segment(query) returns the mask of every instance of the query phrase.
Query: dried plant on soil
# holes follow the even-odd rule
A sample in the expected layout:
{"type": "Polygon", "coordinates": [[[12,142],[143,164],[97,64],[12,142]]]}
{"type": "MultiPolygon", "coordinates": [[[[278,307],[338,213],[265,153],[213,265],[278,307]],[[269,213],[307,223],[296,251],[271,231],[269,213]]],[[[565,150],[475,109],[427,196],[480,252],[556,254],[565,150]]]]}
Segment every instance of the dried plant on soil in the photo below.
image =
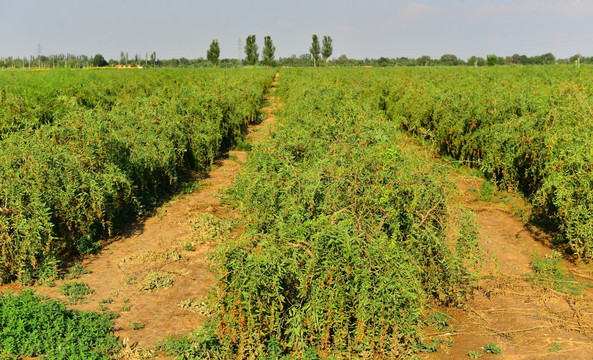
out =
{"type": "Polygon", "coordinates": [[[200,297],[198,298],[189,298],[181,301],[178,305],[180,308],[196,313],[203,315],[208,315],[210,312],[209,306],[204,297],[200,297]]]}
{"type": "Polygon", "coordinates": [[[212,214],[204,213],[196,217],[190,221],[191,227],[198,243],[206,243],[218,239],[222,236],[230,231],[232,224],[229,220],[224,220],[212,214]]]}
{"type": "Polygon", "coordinates": [[[160,272],[151,272],[147,274],[147,275],[143,283],[138,289],[139,292],[154,292],[174,286],[174,280],[172,276],[166,273],[160,272]]]}
{"type": "Polygon", "coordinates": [[[161,263],[165,264],[167,263],[180,261],[182,258],[182,256],[177,249],[171,248],[159,250],[152,250],[136,253],[133,255],[124,258],[120,260],[120,264],[133,264],[150,262],[151,263],[161,263]]]}

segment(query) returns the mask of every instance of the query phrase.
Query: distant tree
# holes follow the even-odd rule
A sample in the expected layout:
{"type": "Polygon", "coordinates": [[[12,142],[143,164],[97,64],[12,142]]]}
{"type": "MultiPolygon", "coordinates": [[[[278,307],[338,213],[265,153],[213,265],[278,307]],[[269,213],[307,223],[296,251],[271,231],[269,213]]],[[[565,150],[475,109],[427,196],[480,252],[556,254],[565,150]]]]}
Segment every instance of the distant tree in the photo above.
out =
{"type": "Polygon", "coordinates": [[[312,44],[310,48],[310,53],[314,61],[314,66],[317,67],[320,55],[320,46],[318,38],[316,34],[312,35],[312,44]]]}
{"type": "Polygon", "coordinates": [[[251,65],[255,65],[257,63],[259,55],[258,54],[258,47],[256,43],[256,36],[254,35],[249,35],[246,40],[246,43],[244,49],[246,56],[246,60],[247,64],[251,65]]]}
{"type": "Polygon", "coordinates": [[[217,39],[216,39],[211,42],[209,49],[207,51],[207,58],[212,64],[215,68],[217,67],[219,62],[220,50],[219,43],[217,39]]]}
{"type": "Polygon", "coordinates": [[[385,67],[389,65],[390,65],[390,59],[385,57],[380,57],[377,61],[377,65],[381,67],[385,67]]]}
{"type": "Polygon", "coordinates": [[[150,60],[153,66],[155,66],[157,61],[157,59],[156,52],[153,52],[150,56],[150,60]]]}
{"type": "Polygon", "coordinates": [[[579,67],[584,58],[581,54],[576,54],[569,58],[569,63],[574,64],[579,67]]]}
{"type": "Polygon", "coordinates": [[[190,65],[190,60],[184,57],[181,57],[179,60],[180,67],[181,66],[186,67],[190,65]]]}
{"type": "Polygon", "coordinates": [[[330,36],[324,36],[322,44],[322,48],[321,53],[323,57],[325,64],[326,68],[328,65],[328,60],[330,56],[331,56],[333,52],[332,39],[330,36]]]}
{"type": "Polygon", "coordinates": [[[126,57],[123,51],[121,51],[120,54],[120,64],[125,64],[126,62],[126,57]]]}
{"type": "Polygon", "coordinates": [[[495,66],[498,62],[498,58],[496,55],[490,54],[486,57],[487,66],[495,66]]]}
{"type": "Polygon", "coordinates": [[[335,61],[335,63],[341,66],[344,66],[348,65],[349,61],[349,60],[345,54],[341,54],[335,61]]]}
{"type": "Polygon", "coordinates": [[[92,61],[93,66],[98,67],[103,67],[108,65],[108,63],[103,56],[104,55],[98,54],[96,55],[95,55],[92,61]]]}
{"type": "Polygon", "coordinates": [[[513,54],[509,59],[509,61],[507,62],[514,64],[526,65],[533,61],[525,55],[513,54]]]}
{"type": "Polygon", "coordinates": [[[262,53],[262,64],[266,66],[272,66],[274,62],[275,51],[276,49],[270,36],[265,36],[264,39],[264,47],[262,53]]]}
{"type": "Polygon", "coordinates": [[[444,65],[450,66],[457,65],[459,64],[459,60],[456,55],[452,54],[445,54],[441,56],[440,61],[441,64],[444,65]]]}
{"type": "Polygon", "coordinates": [[[472,66],[482,66],[486,65],[486,61],[484,58],[480,57],[472,56],[467,61],[467,65],[472,66]]]}
{"type": "Polygon", "coordinates": [[[427,66],[430,64],[431,60],[430,56],[426,55],[422,56],[417,59],[417,64],[420,66],[427,66]]]}
{"type": "Polygon", "coordinates": [[[555,63],[555,56],[551,53],[547,53],[542,55],[541,54],[542,63],[548,65],[546,64],[551,64],[555,63]]]}

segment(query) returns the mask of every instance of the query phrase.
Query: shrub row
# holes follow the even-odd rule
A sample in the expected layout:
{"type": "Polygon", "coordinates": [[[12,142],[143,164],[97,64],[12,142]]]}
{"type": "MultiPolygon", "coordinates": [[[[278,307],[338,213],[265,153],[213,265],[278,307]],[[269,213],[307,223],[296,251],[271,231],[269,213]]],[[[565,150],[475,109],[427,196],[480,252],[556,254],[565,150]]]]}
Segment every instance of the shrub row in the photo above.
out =
{"type": "Polygon", "coordinates": [[[557,229],[577,257],[589,260],[593,259],[593,147],[591,141],[593,134],[593,89],[590,85],[591,68],[550,67],[546,68],[527,67],[510,68],[467,69],[416,69],[380,76],[385,86],[383,104],[390,117],[419,136],[431,139],[440,152],[466,162],[481,169],[501,187],[521,190],[534,205],[537,217],[557,229]]]}
{"type": "Polygon", "coordinates": [[[315,358],[332,355],[338,357],[394,357],[408,355],[423,343],[422,328],[430,303],[453,304],[463,302],[473,278],[471,270],[478,264],[476,230],[471,216],[462,210],[450,207],[448,200],[452,190],[445,177],[444,171],[404,141],[393,123],[377,110],[374,102],[360,96],[369,90],[351,77],[316,71],[283,70],[279,93],[284,103],[277,126],[268,140],[256,145],[230,193],[245,216],[246,234],[237,242],[220,245],[215,257],[220,278],[216,293],[216,307],[206,334],[199,332],[194,343],[172,342],[170,348],[182,348],[176,354],[192,349],[191,356],[213,356],[213,348],[220,358],[315,358]],[[344,85],[335,87],[337,79],[344,85]]]}
{"type": "MultiPolygon", "coordinates": [[[[128,83],[108,105],[100,99],[121,81],[117,72],[98,72],[93,92],[83,97],[60,95],[51,106],[60,108],[59,115],[49,123],[13,131],[1,141],[0,158],[0,275],[2,282],[18,277],[24,282],[55,271],[56,257],[66,253],[91,251],[97,247],[98,236],[120,228],[124,221],[151,206],[158,197],[174,189],[184,171],[205,169],[224,147],[228,147],[241,133],[241,127],[256,120],[263,95],[273,76],[271,71],[240,71],[214,72],[206,70],[193,71],[155,70],[134,75],[135,82],[128,83]]],[[[39,73],[41,82],[48,76],[63,77],[63,72],[39,73]]],[[[88,72],[78,72],[85,79],[88,72]]]]}

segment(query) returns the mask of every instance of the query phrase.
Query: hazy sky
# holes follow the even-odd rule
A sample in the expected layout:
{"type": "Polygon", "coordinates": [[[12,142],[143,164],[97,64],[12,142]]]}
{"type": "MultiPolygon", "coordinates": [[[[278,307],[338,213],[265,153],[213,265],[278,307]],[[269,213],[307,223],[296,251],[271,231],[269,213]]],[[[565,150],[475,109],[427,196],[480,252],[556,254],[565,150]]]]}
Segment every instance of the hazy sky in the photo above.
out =
{"type": "Polygon", "coordinates": [[[94,1],[82,0],[0,0],[0,57],[36,55],[39,43],[43,55],[66,53],[93,55],[99,52],[107,58],[119,59],[120,51],[128,52],[130,57],[156,51],[158,58],[186,57],[191,58],[204,57],[212,39],[219,39],[222,59],[239,57],[238,42],[250,34],[255,34],[261,50],[264,35],[270,35],[277,48],[276,57],[285,57],[308,52],[312,34],[329,35],[334,39],[334,57],[344,54],[350,58],[407,57],[417,58],[425,54],[435,58],[447,53],[466,59],[472,55],[485,57],[490,52],[502,56],[518,53],[530,56],[551,52],[562,59],[578,53],[593,56],[593,0],[458,0],[442,1],[424,0],[412,1],[390,0],[289,0],[241,0],[180,1],[148,0],[139,1],[115,0],[94,1]]]}

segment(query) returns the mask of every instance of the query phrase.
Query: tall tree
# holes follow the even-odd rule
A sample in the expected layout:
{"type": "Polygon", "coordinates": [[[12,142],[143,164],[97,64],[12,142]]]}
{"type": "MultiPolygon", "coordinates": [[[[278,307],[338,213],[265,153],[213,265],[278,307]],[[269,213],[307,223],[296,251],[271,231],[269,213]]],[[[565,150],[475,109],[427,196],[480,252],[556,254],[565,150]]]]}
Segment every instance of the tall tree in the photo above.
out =
{"type": "Polygon", "coordinates": [[[322,48],[321,53],[323,57],[325,64],[326,68],[328,65],[328,61],[333,52],[332,39],[330,36],[324,36],[322,44],[322,48]]]}
{"type": "Polygon", "coordinates": [[[317,67],[318,62],[320,55],[320,46],[318,38],[316,34],[312,34],[312,44],[310,48],[310,54],[312,55],[314,62],[314,66],[317,67]]]}
{"type": "Polygon", "coordinates": [[[265,36],[264,39],[264,48],[262,52],[262,64],[266,66],[270,66],[273,64],[274,60],[275,51],[276,49],[270,36],[265,36]]]}
{"type": "Polygon", "coordinates": [[[256,36],[254,35],[249,35],[246,40],[246,43],[244,49],[246,56],[246,60],[247,64],[251,65],[255,65],[257,63],[259,55],[258,54],[258,47],[256,43],[256,36]]]}
{"type": "Polygon", "coordinates": [[[207,58],[212,64],[215,68],[218,66],[220,53],[219,43],[218,40],[213,40],[208,50],[207,51],[207,58]]]}

